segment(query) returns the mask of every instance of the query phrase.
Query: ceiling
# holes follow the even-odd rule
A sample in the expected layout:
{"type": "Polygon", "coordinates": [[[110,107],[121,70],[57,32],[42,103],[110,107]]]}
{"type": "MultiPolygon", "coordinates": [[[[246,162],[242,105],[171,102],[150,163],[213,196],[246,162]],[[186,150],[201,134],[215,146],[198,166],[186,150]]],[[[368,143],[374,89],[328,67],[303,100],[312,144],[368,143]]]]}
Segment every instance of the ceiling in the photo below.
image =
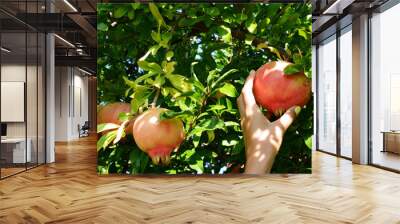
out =
{"type": "MultiPolygon", "coordinates": [[[[26,55],[25,48],[25,35],[19,34],[28,28],[28,32],[32,31],[41,33],[46,32],[51,32],[57,34],[55,37],[55,43],[56,65],[61,65],[78,66],[94,74],[96,73],[96,50],[97,46],[96,37],[96,8],[97,0],[0,0],[0,18],[3,40],[2,44],[13,51],[7,55],[10,58],[26,55]]],[[[27,47],[28,57],[36,51],[36,47],[28,43],[27,47]]],[[[28,33],[28,42],[30,38],[28,33]]]]}
{"type": "Polygon", "coordinates": [[[359,15],[363,13],[367,13],[376,9],[389,1],[387,0],[312,0],[313,10],[312,14],[313,26],[313,44],[316,44],[330,36],[335,33],[336,33],[337,29],[341,29],[352,23],[352,18],[359,15]]]}

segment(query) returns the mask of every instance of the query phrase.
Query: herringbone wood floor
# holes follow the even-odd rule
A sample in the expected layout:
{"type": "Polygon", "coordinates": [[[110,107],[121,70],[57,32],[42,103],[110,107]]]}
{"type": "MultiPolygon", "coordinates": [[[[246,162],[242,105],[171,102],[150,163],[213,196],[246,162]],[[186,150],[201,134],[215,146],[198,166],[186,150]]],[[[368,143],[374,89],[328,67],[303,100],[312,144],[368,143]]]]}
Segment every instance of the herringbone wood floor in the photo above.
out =
{"type": "Polygon", "coordinates": [[[81,141],[57,145],[57,163],[40,167],[7,179],[0,181],[0,223],[179,223],[385,223],[400,223],[400,175],[381,170],[373,167],[353,165],[348,161],[317,152],[313,156],[313,175],[273,175],[255,178],[246,176],[238,177],[162,177],[98,177],[95,171],[96,157],[95,141],[92,137],[81,141]]]}

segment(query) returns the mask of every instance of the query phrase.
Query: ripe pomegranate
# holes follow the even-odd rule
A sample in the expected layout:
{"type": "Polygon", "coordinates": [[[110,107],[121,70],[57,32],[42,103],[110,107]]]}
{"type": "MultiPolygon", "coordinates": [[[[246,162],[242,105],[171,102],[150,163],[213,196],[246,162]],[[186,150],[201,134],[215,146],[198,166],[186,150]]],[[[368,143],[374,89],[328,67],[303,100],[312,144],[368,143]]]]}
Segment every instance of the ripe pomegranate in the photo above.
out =
{"type": "Polygon", "coordinates": [[[151,157],[154,164],[159,164],[160,160],[162,164],[168,164],[170,160],[170,156],[171,152],[181,144],[185,137],[182,120],[176,118],[164,120],[160,120],[160,114],[168,109],[160,108],[152,108],[142,114],[136,118],[133,128],[133,136],[137,145],[141,150],[145,152],[151,157]]]}
{"type": "Polygon", "coordinates": [[[311,96],[311,81],[304,75],[304,71],[289,75],[284,75],[284,69],[292,63],[281,61],[273,61],[275,62],[270,62],[260,67],[256,72],[253,85],[253,92],[256,100],[261,106],[270,111],[276,116],[280,116],[288,109],[293,106],[298,106],[302,107],[307,104],[311,96]]]}
{"type": "MultiPolygon", "coordinates": [[[[98,124],[107,123],[122,124],[122,123],[118,118],[120,113],[125,112],[127,113],[131,111],[131,105],[127,103],[118,102],[109,104],[106,105],[101,107],[98,112],[97,117],[97,122],[98,124]]],[[[133,122],[129,122],[125,129],[127,134],[132,134],[133,122]]]]}

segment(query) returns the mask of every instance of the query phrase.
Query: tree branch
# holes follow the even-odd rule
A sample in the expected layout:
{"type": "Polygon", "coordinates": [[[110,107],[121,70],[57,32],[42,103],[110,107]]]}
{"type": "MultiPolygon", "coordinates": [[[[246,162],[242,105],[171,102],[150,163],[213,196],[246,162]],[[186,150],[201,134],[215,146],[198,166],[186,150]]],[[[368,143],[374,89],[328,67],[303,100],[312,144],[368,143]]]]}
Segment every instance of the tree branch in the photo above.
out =
{"type": "Polygon", "coordinates": [[[156,104],[160,94],[160,88],[157,88],[156,94],[154,98],[153,99],[152,104],[151,102],[151,107],[154,108],[156,107],[156,104]]]}
{"type": "MultiPolygon", "coordinates": [[[[181,38],[171,42],[171,46],[182,41],[182,39],[193,36],[197,36],[201,33],[205,33],[209,32],[209,28],[207,27],[203,21],[201,21],[195,24],[194,24],[189,33],[181,38]]],[[[232,37],[241,41],[245,41],[247,32],[242,29],[236,28],[238,29],[232,29],[231,32],[232,37]]],[[[252,42],[252,45],[256,47],[260,44],[263,43],[267,43],[267,40],[266,40],[262,38],[255,37],[252,42]]],[[[286,53],[284,49],[275,47],[279,52],[283,59],[288,60],[290,56],[286,53]]],[[[221,22],[217,25],[228,25],[223,22],[221,22]]],[[[266,48],[267,49],[272,53],[273,53],[270,49],[266,48]]]]}

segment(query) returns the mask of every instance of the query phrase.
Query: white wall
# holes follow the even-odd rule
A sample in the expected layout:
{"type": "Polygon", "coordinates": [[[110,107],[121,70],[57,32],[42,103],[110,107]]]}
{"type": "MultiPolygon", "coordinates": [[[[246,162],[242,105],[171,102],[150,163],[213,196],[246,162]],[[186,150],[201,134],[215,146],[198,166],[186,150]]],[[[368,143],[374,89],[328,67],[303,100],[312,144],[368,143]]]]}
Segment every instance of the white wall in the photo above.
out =
{"type": "MultiPolygon", "coordinates": [[[[2,65],[1,68],[1,80],[4,81],[14,81],[25,82],[25,73],[26,75],[25,69],[26,69],[25,65],[11,64],[7,64],[9,65],[2,65]]],[[[25,137],[25,123],[23,122],[14,122],[10,123],[7,123],[7,137],[25,137]]],[[[8,108],[1,108],[1,110],[5,110],[8,108]]]]}
{"type": "Polygon", "coordinates": [[[77,69],[72,67],[56,67],[55,98],[55,123],[56,127],[55,138],[56,141],[70,141],[79,138],[78,125],[83,125],[85,121],[88,121],[88,78],[81,72],[77,69]]]}
{"type": "MultiPolygon", "coordinates": [[[[26,109],[23,105],[22,114],[26,112],[27,120],[20,122],[6,122],[7,126],[7,138],[25,138],[25,134],[29,140],[32,158],[31,162],[36,162],[36,158],[38,158],[40,163],[44,163],[44,122],[44,102],[43,75],[41,67],[14,63],[15,64],[3,64],[1,67],[1,82],[22,82],[26,83],[26,109]],[[38,157],[36,153],[40,153],[38,157]],[[25,80],[26,76],[28,80],[25,80]]],[[[1,108],[2,111],[10,110],[10,108],[1,108]]],[[[12,111],[7,111],[8,113],[12,113],[12,111]]],[[[1,97],[7,97],[6,95],[1,97]]]]}

